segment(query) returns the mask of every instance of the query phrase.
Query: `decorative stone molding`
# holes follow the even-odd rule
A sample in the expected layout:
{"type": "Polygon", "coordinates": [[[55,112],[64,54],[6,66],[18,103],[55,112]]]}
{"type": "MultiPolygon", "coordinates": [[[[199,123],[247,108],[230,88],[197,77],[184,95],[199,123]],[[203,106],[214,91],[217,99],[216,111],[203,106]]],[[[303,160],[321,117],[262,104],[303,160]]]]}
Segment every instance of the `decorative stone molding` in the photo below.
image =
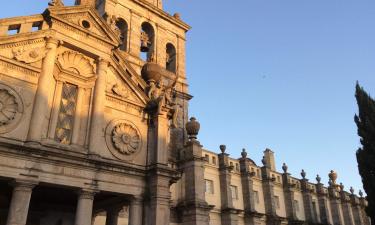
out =
{"type": "Polygon", "coordinates": [[[141,150],[142,144],[142,139],[141,134],[136,126],[130,122],[125,120],[114,120],[107,126],[106,133],[106,142],[107,146],[113,155],[117,158],[123,160],[130,160],[141,150]]]}
{"type": "Polygon", "coordinates": [[[94,66],[87,57],[79,53],[74,52],[70,51],[67,51],[59,55],[57,60],[62,68],[67,71],[86,77],[91,77],[95,76],[95,70],[94,66]]]}
{"type": "Polygon", "coordinates": [[[130,94],[129,90],[125,89],[127,88],[122,87],[116,83],[112,86],[111,91],[116,95],[126,99],[129,98],[130,94]]]}
{"type": "Polygon", "coordinates": [[[4,84],[0,83],[0,133],[6,133],[14,129],[20,120],[23,114],[23,105],[21,97],[14,90],[8,86],[4,84]]]}
{"type": "Polygon", "coordinates": [[[37,62],[43,59],[45,56],[48,50],[44,47],[30,49],[26,49],[23,47],[21,48],[16,48],[12,50],[13,55],[14,56],[12,57],[21,62],[28,63],[26,64],[37,62]]]}

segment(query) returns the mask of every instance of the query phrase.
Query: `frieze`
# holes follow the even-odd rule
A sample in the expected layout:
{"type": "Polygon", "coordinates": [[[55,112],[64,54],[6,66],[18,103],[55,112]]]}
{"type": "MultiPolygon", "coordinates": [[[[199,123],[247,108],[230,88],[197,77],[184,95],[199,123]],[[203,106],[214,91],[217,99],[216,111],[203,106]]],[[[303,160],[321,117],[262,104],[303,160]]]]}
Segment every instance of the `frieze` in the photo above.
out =
{"type": "Polygon", "coordinates": [[[16,42],[17,43],[3,44],[0,45],[0,49],[13,48],[22,47],[20,46],[30,45],[34,44],[43,43],[45,42],[44,38],[40,38],[40,39],[31,40],[16,42]]]}
{"type": "Polygon", "coordinates": [[[135,115],[139,116],[142,115],[143,111],[143,108],[133,103],[128,102],[116,96],[107,94],[106,99],[108,101],[115,105],[111,105],[111,103],[109,106],[115,109],[135,115]]]}
{"type": "Polygon", "coordinates": [[[23,73],[34,77],[38,77],[40,72],[33,71],[31,70],[17,65],[3,61],[0,60],[0,65],[3,66],[7,67],[7,68],[19,71],[23,73]]]}

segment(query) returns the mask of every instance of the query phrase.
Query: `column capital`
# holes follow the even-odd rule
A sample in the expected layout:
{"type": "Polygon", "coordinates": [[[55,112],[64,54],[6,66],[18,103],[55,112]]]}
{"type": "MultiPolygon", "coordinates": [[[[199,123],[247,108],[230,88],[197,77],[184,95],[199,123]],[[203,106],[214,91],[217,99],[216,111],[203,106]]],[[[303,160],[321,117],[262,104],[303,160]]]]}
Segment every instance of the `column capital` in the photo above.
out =
{"type": "Polygon", "coordinates": [[[100,66],[105,66],[106,68],[109,64],[109,60],[101,57],[100,57],[98,58],[97,58],[95,62],[100,66]]]}
{"type": "Polygon", "coordinates": [[[36,181],[26,180],[17,179],[10,182],[10,185],[14,187],[15,190],[32,190],[35,186],[39,184],[40,183],[36,181]]]}
{"type": "Polygon", "coordinates": [[[141,196],[132,196],[131,200],[130,198],[130,202],[131,206],[133,204],[135,204],[139,205],[143,203],[143,197],[141,196]]]}
{"type": "Polygon", "coordinates": [[[93,200],[95,195],[99,192],[98,191],[90,189],[82,189],[78,191],[79,199],[88,199],[93,200]]]}
{"type": "Polygon", "coordinates": [[[64,43],[62,42],[64,41],[59,40],[53,36],[47,36],[44,38],[48,46],[48,44],[53,44],[57,46],[58,46],[64,43]]]}

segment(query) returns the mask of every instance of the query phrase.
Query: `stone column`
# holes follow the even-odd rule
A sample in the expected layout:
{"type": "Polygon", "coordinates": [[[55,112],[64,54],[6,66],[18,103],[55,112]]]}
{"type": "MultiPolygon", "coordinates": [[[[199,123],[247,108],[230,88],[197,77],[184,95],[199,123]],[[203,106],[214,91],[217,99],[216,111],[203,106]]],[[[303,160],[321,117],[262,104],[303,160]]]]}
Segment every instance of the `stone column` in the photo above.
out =
{"type": "Polygon", "coordinates": [[[85,89],[81,87],[78,87],[77,100],[76,109],[74,119],[73,131],[72,136],[72,144],[78,145],[79,144],[80,132],[80,128],[82,116],[83,116],[81,112],[82,112],[82,102],[85,91],[85,89]]]}
{"type": "Polygon", "coordinates": [[[101,144],[104,140],[104,121],[105,99],[106,95],[105,91],[106,87],[106,76],[109,63],[106,60],[100,59],[97,62],[97,79],[95,85],[93,99],[93,104],[91,120],[90,135],[89,150],[89,154],[99,156],[100,154],[100,148],[101,144]]]}
{"type": "Polygon", "coordinates": [[[11,201],[9,209],[7,221],[6,225],[25,225],[27,221],[27,219],[29,208],[30,201],[32,193],[32,189],[38,184],[36,182],[24,181],[16,180],[16,181],[12,183],[14,187],[11,201]]]}
{"type": "Polygon", "coordinates": [[[255,217],[258,213],[255,208],[255,203],[253,185],[253,177],[255,176],[255,172],[251,172],[250,169],[250,165],[252,164],[251,160],[247,157],[247,153],[245,149],[243,149],[242,154],[241,152],[242,157],[240,160],[240,166],[243,195],[244,208],[245,212],[245,224],[249,225],[253,225],[256,224],[255,217]]]}
{"type": "MultiPolygon", "coordinates": [[[[124,208],[122,207],[113,207],[106,210],[106,225],[118,225],[118,219],[120,211],[124,208]]],[[[131,224],[130,222],[129,225],[131,224]]]]}
{"type": "Polygon", "coordinates": [[[182,225],[205,225],[209,224],[209,214],[210,208],[205,200],[205,190],[204,186],[205,182],[204,177],[204,164],[205,162],[202,156],[202,147],[198,141],[194,139],[192,139],[186,143],[184,150],[185,154],[183,159],[181,159],[183,163],[180,168],[184,171],[185,177],[185,197],[184,204],[179,209],[183,216],[182,221],[182,225]]]}
{"type": "Polygon", "coordinates": [[[35,142],[40,142],[42,137],[43,128],[45,124],[48,115],[48,111],[50,108],[50,98],[54,90],[54,88],[50,85],[54,83],[53,72],[55,63],[56,55],[56,50],[58,46],[59,41],[51,37],[47,39],[46,44],[47,53],[43,60],[41,72],[38,80],[38,84],[34,100],[33,110],[32,113],[28,135],[28,140],[35,142]]]}
{"type": "Polygon", "coordinates": [[[238,225],[238,211],[234,208],[233,203],[231,187],[231,171],[233,170],[233,166],[230,166],[229,159],[229,154],[225,153],[226,149],[226,145],[220,145],[220,149],[222,153],[218,155],[219,159],[219,171],[221,198],[221,210],[222,208],[221,217],[221,221],[222,225],[238,225]]]}
{"type": "Polygon", "coordinates": [[[136,197],[131,200],[129,210],[129,225],[142,225],[143,223],[143,199],[139,197],[136,197]]]}
{"type": "Polygon", "coordinates": [[[91,225],[92,221],[93,209],[93,205],[94,197],[96,193],[92,190],[86,190],[82,189],[79,193],[75,220],[75,225],[91,225]]]}

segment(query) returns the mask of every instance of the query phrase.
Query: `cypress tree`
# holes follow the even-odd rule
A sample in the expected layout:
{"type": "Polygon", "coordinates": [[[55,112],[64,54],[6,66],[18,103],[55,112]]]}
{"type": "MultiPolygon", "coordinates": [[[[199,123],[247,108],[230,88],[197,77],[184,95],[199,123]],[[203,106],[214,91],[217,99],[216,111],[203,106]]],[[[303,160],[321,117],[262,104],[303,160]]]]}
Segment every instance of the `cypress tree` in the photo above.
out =
{"type": "Polygon", "coordinates": [[[361,138],[360,140],[362,147],[358,149],[356,154],[358,163],[359,172],[362,178],[362,182],[367,195],[368,206],[366,210],[368,215],[371,219],[373,225],[375,221],[375,101],[364,90],[357,82],[356,89],[356,95],[357,102],[359,109],[358,115],[355,115],[355,122],[358,128],[358,134],[361,138]]]}

